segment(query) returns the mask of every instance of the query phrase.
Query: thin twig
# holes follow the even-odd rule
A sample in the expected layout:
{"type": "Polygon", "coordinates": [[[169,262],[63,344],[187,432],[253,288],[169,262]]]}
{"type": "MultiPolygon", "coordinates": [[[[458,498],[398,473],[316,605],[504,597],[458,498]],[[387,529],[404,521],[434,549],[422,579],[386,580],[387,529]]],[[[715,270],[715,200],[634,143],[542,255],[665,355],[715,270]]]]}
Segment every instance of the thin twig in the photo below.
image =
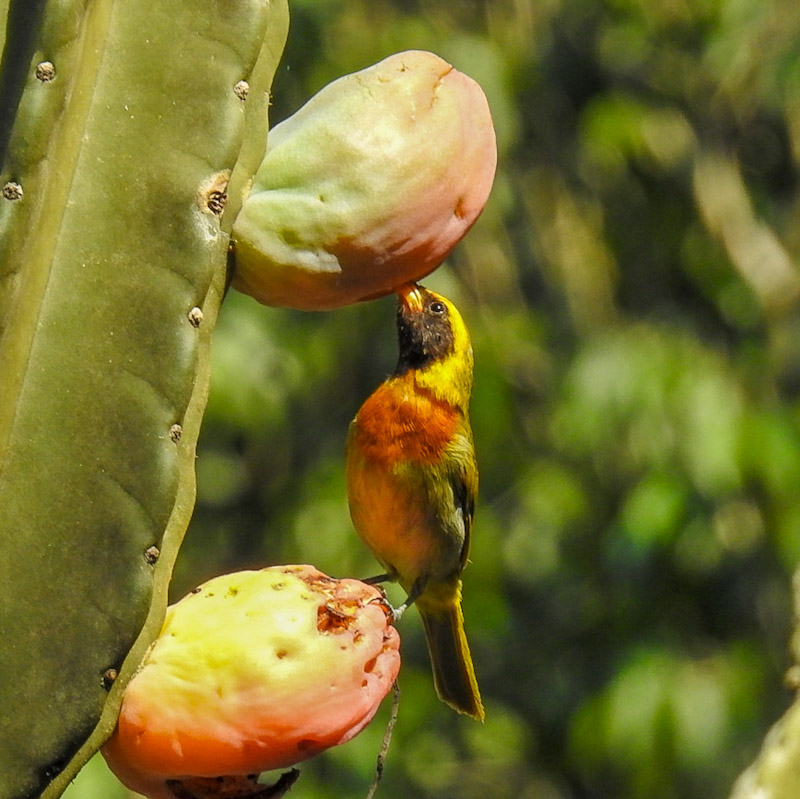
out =
{"type": "Polygon", "coordinates": [[[392,689],[392,696],[393,694],[390,716],[384,734],[380,751],[377,758],[375,775],[366,798],[367,799],[373,799],[383,775],[385,761],[392,735],[393,729],[397,720],[400,698],[400,690],[396,681],[392,689]]]}

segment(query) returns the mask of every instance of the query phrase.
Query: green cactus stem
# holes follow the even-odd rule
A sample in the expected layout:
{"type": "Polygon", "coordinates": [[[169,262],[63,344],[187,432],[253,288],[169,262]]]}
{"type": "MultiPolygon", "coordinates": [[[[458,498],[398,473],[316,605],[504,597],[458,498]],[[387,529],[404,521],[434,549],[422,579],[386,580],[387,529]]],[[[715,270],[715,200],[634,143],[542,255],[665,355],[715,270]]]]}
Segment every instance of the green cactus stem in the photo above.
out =
{"type": "Polygon", "coordinates": [[[171,569],[194,504],[194,452],[208,387],[210,337],[224,290],[229,231],[247,185],[265,150],[268,90],[285,40],[288,18],[285,0],[169,0],[6,0],[0,3],[5,32],[0,94],[0,626],[0,799],[55,798],[114,729],[122,688],[162,624],[171,569]]]}

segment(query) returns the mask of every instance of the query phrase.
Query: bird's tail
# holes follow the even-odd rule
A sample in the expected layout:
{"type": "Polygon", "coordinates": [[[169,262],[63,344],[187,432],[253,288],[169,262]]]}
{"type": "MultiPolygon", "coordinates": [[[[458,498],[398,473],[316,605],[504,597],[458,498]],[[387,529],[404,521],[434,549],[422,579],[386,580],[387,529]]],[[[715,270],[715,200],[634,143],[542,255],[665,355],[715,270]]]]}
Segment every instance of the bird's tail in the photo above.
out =
{"type": "Polygon", "coordinates": [[[423,621],[433,672],[435,688],[440,699],[459,712],[483,721],[485,716],[466,636],[461,605],[461,580],[445,587],[449,590],[439,590],[429,587],[416,603],[423,621]]]}

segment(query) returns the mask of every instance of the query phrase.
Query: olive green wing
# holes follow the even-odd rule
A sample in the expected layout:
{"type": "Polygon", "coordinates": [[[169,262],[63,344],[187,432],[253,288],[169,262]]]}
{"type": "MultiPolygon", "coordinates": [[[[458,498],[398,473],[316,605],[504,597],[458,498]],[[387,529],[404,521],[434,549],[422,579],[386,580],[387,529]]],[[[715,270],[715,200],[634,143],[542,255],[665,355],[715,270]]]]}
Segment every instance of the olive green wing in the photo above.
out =
{"type": "Polygon", "coordinates": [[[478,489],[478,472],[471,432],[467,429],[456,438],[450,450],[450,459],[451,467],[448,477],[452,489],[456,515],[463,530],[463,541],[459,561],[461,571],[468,562],[475,505],[478,489]]]}

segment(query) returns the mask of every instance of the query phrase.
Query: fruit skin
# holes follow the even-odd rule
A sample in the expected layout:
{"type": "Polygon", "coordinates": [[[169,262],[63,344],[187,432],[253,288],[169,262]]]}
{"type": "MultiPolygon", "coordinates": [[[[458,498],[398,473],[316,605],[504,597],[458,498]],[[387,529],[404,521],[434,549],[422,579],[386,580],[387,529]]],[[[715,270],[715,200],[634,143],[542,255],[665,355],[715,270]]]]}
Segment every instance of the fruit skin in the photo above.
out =
{"type": "Polygon", "coordinates": [[[370,67],[332,82],[271,131],[267,153],[233,229],[236,267],[232,285],[265,304],[307,309],[331,308],[387,293],[434,270],[473,224],[485,205],[493,180],[497,158],[495,138],[488,103],[479,85],[436,55],[422,50],[397,53],[370,67]]]}
{"type": "Polygon", "coordinates": [[[423,620],[438,697],[457,711],[483,721],[484,711],[466,637],[461,606],[461,574],[468,561],[478,474],[468,413],[472,383],[473,357],[468,331],[456,307],[444,297],[415,284],[400,288],[398,314],[399,360],[395,371],[364,403],[351,424],[347,444],[347,481],[350,512],[356,531],[386,569],[388,578],[397,580],[408,593],[407,605],[414,601],[423,620]]]}
{"type": "Polygon", "coordinates": [[[125,693],[117,730],[102,750],[111,768],[128,787],[152,797],[174,798],[165,785],[168,779],[243,775],[290,766],[351,738],[366,727],[400,671],[399,638],[380,590],[353,579],[333,580],[307,564],[239,572],[212,579],[169,608],[164,627],[125,693]]]}

